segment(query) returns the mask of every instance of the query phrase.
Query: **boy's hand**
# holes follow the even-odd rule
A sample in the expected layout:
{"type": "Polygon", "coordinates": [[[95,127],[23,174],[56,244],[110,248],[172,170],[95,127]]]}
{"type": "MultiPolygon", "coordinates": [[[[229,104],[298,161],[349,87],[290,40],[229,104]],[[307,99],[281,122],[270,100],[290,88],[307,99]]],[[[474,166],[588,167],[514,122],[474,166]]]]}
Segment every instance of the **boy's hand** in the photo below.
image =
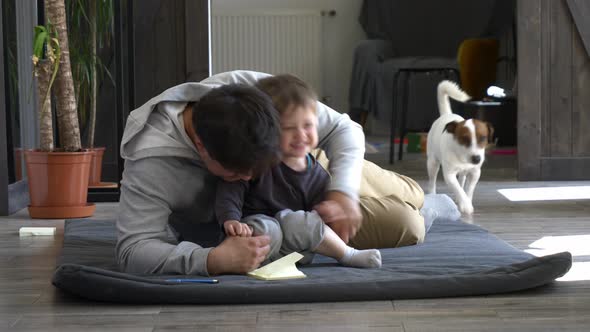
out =
{"type": "Polygon", "coordinates": [[[319,214],[324,222],[334,230],[342,239],[346,244],[353,237],[361,226],[362,218],[360,210],[359,203],[340,192],[332,191],[327,194],[325,201],[319,204],[314,208],[319,214]]]}
{"type": "Polygon", "coordinates": [[[242,223],[236,220],[227,220],[223,224],[226,235],[229,236],[252,237],[253,229],[248,225],[244,223],[242,223]]]}

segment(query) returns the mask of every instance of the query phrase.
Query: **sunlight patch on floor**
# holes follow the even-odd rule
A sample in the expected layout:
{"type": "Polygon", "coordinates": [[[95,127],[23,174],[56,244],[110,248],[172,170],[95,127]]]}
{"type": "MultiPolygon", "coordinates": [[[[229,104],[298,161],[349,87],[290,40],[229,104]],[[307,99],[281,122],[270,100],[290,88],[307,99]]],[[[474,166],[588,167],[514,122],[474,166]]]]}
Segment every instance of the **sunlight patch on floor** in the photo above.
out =
{"type": "Polygon", "coordinates": [[[590,256],[590,234],[584,235],[551,236],[542,237],[529,245],[530,249],[524,250],[536,256],[542,256],[559,252],[568,251],[574,256],[590,256]]]}
{"type": "MultiPolygon", "coordinates": [[[[566,251],[570,252],[574,256],[590,256],[590,234],[586,234],[582,235],[552,236],[547,236],[535,241],[529,245],[530,249],[526,249],[525,251],[538,257],[566,251]]],[[[556,279],[558,281],[571,281],[590,280],[590,262],[574,262],[567,274],[560,278],[556,279]]]]}
{"type": "Polygon", "coordinates": [[[560,278],[556,279],[558,281],[575,281],[590,280],[590,262],[574,262],[571,268],[567,274],[560,278]]]}
{"type": "Polygon", "coordinates": [[[549,187],[527,188],[498,189],[498,192],[511,201],[536,201],[559,200],[571,200],[590,199],[590,186],[565,186],[563,187],[549,187]]]}

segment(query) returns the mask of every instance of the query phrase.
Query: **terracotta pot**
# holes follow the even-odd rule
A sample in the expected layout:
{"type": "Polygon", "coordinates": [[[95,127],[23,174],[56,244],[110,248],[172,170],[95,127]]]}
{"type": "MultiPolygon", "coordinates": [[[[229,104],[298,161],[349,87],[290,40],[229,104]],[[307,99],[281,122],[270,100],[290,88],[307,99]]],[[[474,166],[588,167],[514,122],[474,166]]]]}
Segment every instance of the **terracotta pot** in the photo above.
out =
{"type": "Polygon", "coordinates": [[[25,150],[25,161],[27,170],[30,200],[29,213],[32,218],[42,218],[46,219],[59,218],[74,218],[91,216],[94,212],[95,206],[87,203],[87,193],[90,164],[92,157],[92,152],[87,151],[81,152],[44,152],[36,150],[25,150]]]}
{"type": "Polygon", "coordinates": [[[95,186],[100,185],[101,181],[102,167],[102,163],[104,152],[106,148],[104,147],[100,147],[96,148],[91,148],[87,150],[92,152],[92,159],[90,164],[89,179],[89,186],[95,186]]]}

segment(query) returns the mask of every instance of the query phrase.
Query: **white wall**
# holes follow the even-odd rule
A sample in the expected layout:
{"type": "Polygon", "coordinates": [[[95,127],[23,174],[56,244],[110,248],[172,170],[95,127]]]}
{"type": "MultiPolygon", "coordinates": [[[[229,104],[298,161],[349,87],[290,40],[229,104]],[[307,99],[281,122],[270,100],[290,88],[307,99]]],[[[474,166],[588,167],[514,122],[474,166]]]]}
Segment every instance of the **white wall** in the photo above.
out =
{"type": "MultiPolygon", "coordinates": [[[[235,11],[244,10],[250,12],[258,10],[279,11],[287,11],[309,10],[326,11],[335,10],[337,14],[333,17],[325,17],[323,28],[323,74],[324,80],[323,87],[323,96],[328,98],[325,102],[330,106],[340,112],[348,112],[348,92],[352,68],[353,52],[358,41],[364,39],[365,35],[358,21],[362,0],[250,0],[211,0],[211,10],[213,15],[218,11],[235,11]]],[[[212,58],[213,64],[216,60],[212,58]]]]}

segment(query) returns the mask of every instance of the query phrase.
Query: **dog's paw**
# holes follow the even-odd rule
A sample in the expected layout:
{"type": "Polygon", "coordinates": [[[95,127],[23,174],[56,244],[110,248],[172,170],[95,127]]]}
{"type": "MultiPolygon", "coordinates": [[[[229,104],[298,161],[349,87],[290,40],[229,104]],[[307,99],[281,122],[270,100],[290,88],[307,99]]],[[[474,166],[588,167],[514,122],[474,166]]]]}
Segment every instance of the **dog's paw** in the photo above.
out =
{"type": "Polygon", "coordinates": [[[475,223],[474,222],[474,219],[472,214],[470,215],[463,215],[461,219],[464,223],[471,224],[475,223]]]}
{"type": "Polygon", "coordinates": [[[458,205],[459,210],[462,214],[467,215],[472,215],[474,211],[474,210],[473,206],[471,202],[460,202],[458,205]]]}

